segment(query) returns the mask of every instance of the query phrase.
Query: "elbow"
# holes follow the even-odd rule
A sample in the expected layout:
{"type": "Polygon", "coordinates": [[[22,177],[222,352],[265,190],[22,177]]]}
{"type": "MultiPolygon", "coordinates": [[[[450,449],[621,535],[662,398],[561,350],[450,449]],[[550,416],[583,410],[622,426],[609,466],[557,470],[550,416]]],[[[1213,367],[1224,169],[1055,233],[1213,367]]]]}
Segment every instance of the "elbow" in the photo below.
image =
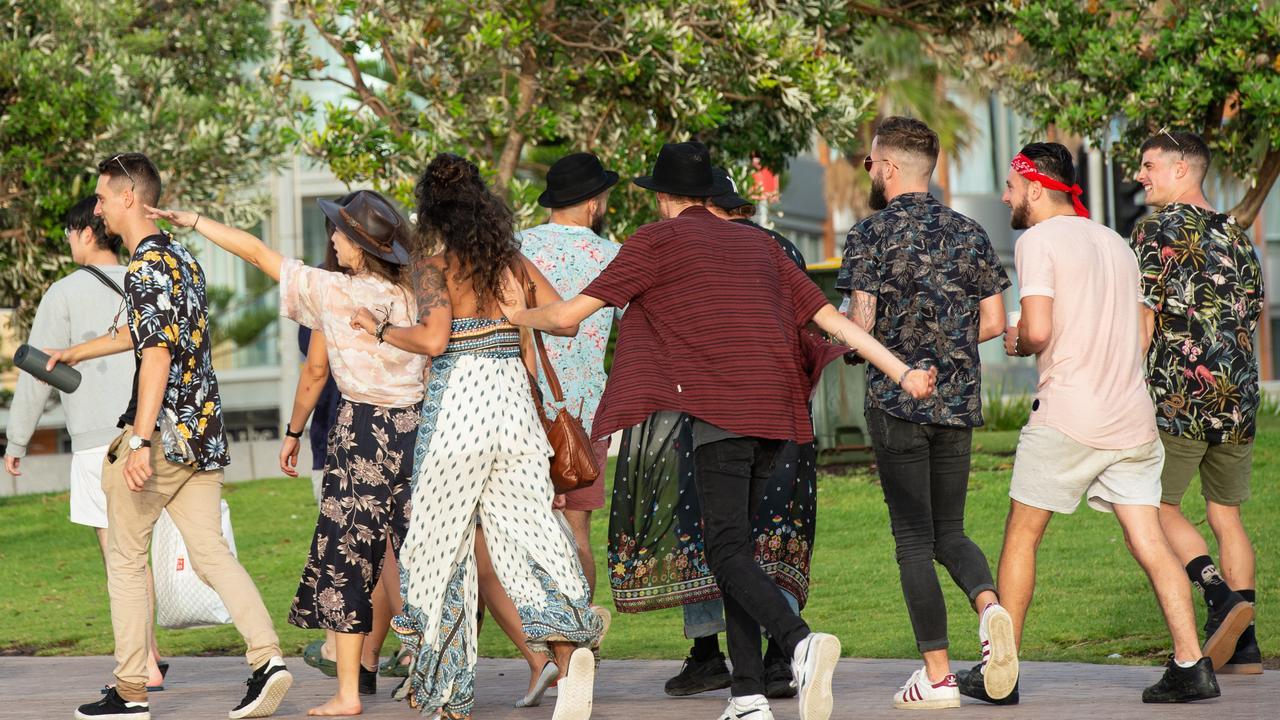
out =
{"type": "Polygon", "coordinates": [[[1050,333],[1049,329],[1031,328],[1025,328],[1020,335],[1022,339],[1022,346],[1024,350],[1030,350],[1034,352],[1039,352],[1047,345],[1050,339],[1050,333]]]}
{"type": "Polygon", "coordinates": [[[575,323],[568,326],[560,326],[550,334],[562,337],[573,337],[578,334],[580,327],[580,323],[575,323]]]}
{"type": "Polygon", "coordinates": [[[423,354],[433,358],[438,357],[444,353],[448,345],[448,337],[439,339],[432,339],[423,344],[421,350],[423,354]]]}

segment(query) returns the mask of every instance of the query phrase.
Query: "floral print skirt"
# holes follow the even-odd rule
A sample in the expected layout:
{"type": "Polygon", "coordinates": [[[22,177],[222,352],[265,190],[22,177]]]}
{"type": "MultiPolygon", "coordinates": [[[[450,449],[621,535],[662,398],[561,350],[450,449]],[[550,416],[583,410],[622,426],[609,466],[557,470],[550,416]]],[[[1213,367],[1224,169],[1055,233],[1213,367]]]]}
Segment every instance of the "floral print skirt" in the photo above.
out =
{"type": "MultiPolygon", "coordinates": [[[[691,417],[671,411],[658,411],[638,425],[623,431],[610,508],[608,556],[611,588],[616,608],[623,613],[645,612],[717,599],[722,596],[704,556],[701,510],[694,482],[691,417]]],[[[755,558],[779,587],[795,598],[803,609],[807,599],[816,517],[816,451],[814,443],[787,442],[780,451],[756,514],[752,519],[755,558]]]]}
{"type": "Polygon", "coordinates": [[[396,409],[353,402],[343,397],[339,405],[336,423],[330,433],[324,470],[320,511],[310,552],[287,621],[305,629],[325,629],[346,633],[364,633],[372,630],[372,592],[380,574],[389,538],[397,557],[409,526],[414,443],[420,419],[420,404],[396,409]]]}

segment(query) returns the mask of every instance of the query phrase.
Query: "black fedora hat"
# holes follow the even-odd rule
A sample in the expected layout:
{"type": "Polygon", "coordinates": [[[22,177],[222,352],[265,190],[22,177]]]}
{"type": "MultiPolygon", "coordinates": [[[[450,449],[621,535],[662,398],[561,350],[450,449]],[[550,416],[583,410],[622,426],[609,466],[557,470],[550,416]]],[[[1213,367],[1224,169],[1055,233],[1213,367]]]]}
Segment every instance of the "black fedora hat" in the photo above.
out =
{"type": "Polygon", "coordinates": [[[546,190],[538,197],[538,202],[541,206],[554,209],[568,207],[587,200],[603,192],[614,185],[619,179],[618,173],[605,170],[597,157],[591,153],[580,152],[570,154],[559,159],[549,168],[546,179],[546,190]]]}
{"type": "Polygon", "coordinates": [[[636,178],[632,181],[639,187],[652,191],[691,197],[710,197],[723,194],[732,190],[732,186],[727,179],[718,179],[713,172],[709,150],[699,141],[664,144],[659,153],[651,175],[636,178]]]}
{"type": "Polygon", "coordinates": [[[724,168],[717,167],[712,170],[718,179],[728,182],[730,187],[730,191],[713,197],[712,202],[717,206],[726,211],[735,209],[749,205],[755,205],[752,201],[744,198],[738,194],[736,185],[728,173],[724,168]]]}
{"type": "Polygon", "coordinates": [[[403,265],[409,263],[409,253],[399,241],[407,232],[406,222],[397,210],[377,192],[362,190],[345,197],[346,202],[335,202],[324,199],[317,200],[320,209],[333,225],[349,239],[374,256],[392,264],[403,265]]]}

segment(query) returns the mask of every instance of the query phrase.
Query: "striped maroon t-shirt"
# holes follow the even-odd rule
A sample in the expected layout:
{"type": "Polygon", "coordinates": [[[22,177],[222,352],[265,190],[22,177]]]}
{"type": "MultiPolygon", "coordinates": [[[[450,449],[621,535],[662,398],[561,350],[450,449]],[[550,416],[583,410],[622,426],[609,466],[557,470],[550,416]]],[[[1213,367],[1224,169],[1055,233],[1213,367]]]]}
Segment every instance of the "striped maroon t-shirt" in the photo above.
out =
{"type": "Polygon", "coordinates": [[[628,307],[620,323],[614,364],[592,426],[593,440],[638,423],[659,409],[683,412],[739,435],[806,442],[814,438],[806,403],[812,390],[808,368],[840,355],[840,348],[817,355],[800,336],[801,329],[828,301],[820,289],[785,255],[775,240],[756,229],[719,219],[701,206],[692,206],[676,218],[645,225],[625,242],[615,259],[581,293],[616,307],[628,307]]]}

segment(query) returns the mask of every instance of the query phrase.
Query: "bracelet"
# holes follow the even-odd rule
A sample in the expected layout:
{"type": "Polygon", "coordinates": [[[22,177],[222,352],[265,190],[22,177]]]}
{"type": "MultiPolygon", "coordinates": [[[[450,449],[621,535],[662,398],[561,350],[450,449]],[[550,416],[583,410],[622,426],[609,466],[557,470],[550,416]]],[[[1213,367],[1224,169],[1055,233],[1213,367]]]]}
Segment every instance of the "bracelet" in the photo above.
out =
{"type": "Polygon", "coordinates": [[[285,430],[285,436],[292,438],[299,439],[303,436],[303,431],[293,432],[287,423],[285,430]]]}
{"type": "Polygon", "coordinates": [[[196,226],[197,226],[200,219],[202,219],[202,215],[198,213],[197,214],[197,219],[193,222],[192,229],[196,231],[196,226]]]}
{"type": "Polygon", "coordinates": [[[384,333],[390,325],[390,321],[385,319],[377,325],[374,335],[378,343],[380,344],[384,342],[384,333]]]}
{"type": "Polygon", "coordinates": [[[902,386],[908,374],[917,368],[907,367],[901,375],[898,381],[899,386],[902,386]]]}
{"type": "Polygon", "coordinates": [[[1015,336],[1015,340],[1014,347],[1015,355],[1025,357],[1023,353],[1020,349],[1020,336],[1015,336]]]}

